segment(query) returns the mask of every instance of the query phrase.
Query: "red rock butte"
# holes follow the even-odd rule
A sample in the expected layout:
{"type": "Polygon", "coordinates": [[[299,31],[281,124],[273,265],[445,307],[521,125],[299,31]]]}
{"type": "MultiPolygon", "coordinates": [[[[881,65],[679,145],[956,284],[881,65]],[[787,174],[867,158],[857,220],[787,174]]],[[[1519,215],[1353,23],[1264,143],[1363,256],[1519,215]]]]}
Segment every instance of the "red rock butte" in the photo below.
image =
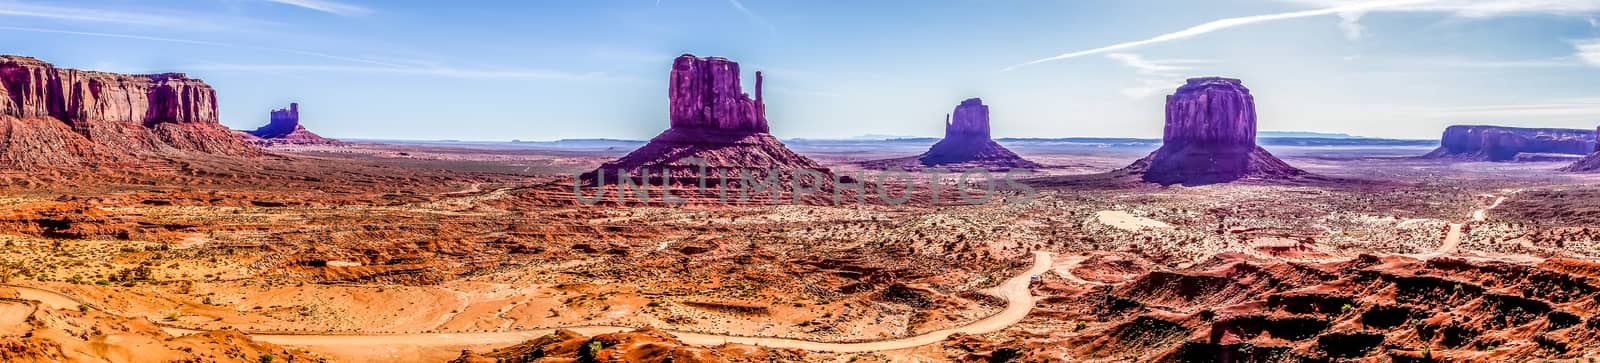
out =
{"type": "Polygon", "coordinates": [[[1192,185],[1228,182],[1244,178],[1283,179],[1307,174],[1283,162],[1256,144],[1256,115],[1253,97],[1238,79],[1210,77],[1190,79],[1173,94],[1167,97],[1163,144],[1157,151],[1118,172],[1137,174],[1145,181],[1163,184],[1185,184],[1192,185]]]}
{"type": "MultiPolygon", "coordinates": [[[[580,180],[586,184],[617,183],[620,175],[628,174],[636,181],[653,184],[674,183],[697,183],[702,165],[688,161],[695,158],[704,160],[708,184],[716,185],[718,176],[737,179],[741,170],[759,169],[785,172],[806,169],[831,177],[831,172],[814,161],[791,151],[769,132],[762,95],[762,80],[760,72],[756,73],[755,98],[744,92],[740,84],[740,70],[737,63],[721,57],[700,58],[686,53],[674,61],[670,76],[668,95],[670,110],[669,128],[642,147],[614,161],[605,163],[595,170],[581,175],[580,180]]],[[[756,175],[762,172],[750,171],[756,175]]]]}
{"type": "Polygon", "coordinates": [[[970,98],[961,102],[945,120],[946,129],[944,138],[916,159],[922,166],[950,166],[995,169],[1028,168],[1041,168],[1039,164],[1026,160],[992,140],[990,127],[989,108],[978,98],[970,98]]]}
{"type": "Polygon", "coordinates": [[[260,145],[283,144],[301,145],[306,144],[338,144],[337,140],[326,138],[309,131],[299,122],[299,103],[291,103],[290,107],[271,111],[269,123],[260,127],[255,130],[246,132],[242,135],[247,140],[260,145]]]}
{"type": "Polygon", "coordinates": [[[145,156],[174,152],[195,152],[232,155],[253,155],[260,151],[241,140],[219,123],[215,90],[202,81],[179,73],[132,75],[58,68],[34,58],[0,55],[0,166],[20,169],[67,168],[110,162],[136,161],[145,156]]]}

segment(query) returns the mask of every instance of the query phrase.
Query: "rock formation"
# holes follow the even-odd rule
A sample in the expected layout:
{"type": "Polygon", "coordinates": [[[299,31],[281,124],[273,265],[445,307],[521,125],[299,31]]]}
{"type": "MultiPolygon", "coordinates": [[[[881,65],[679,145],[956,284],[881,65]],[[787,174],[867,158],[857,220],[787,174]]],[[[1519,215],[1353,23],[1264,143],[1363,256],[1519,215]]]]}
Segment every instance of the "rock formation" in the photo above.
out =
{"type": "Polygon", "coordinates": [[[300,145],[305,144],[336,144],[337,140],[322,137],[306,129],[299,121],[299,110],[298,103],[291,103],[289,108],[271,111],[269,123],[253,131],[248,131],[246,139],[259,145],[288,144],[300,145]]]}
{"type": "Polygon", "coordinates": [[[1519,153],[1544,153],[1586,155],[1595,149],[1596,131],[1579,129],[1523,128],[1478,125],[1457,125],[1448,127],[1443,134],[1440,147],[1424,156],[1431,158],[1448,158],[1470,160],[1507,161],[1516,159],[1519,153]]]}
{"type": "Polygon", "coordinates": [[[1246,178],[1281,179],[1305,174],[1305,172],[1290,166],[1256,145],[1256,116],[1253,97],[1238,79],[1209,77],[1190,79],[1167,99],[1163,144],[1157,151],[1119,171],[1139,175],[1143,180],[1164,184],[1205,184],[1225,182],[1246,178]]]}
{"type": "Polygon", "coordinates": [[[960,103],[951,114],[947,114],[945,137],[916,159],[922,166],[960,166],[996,169],[1027,168],[1040,168],[1039,164],[1026,160],[992,140],[990,134],[989,108],[978,98],[969,98],[960,103]]]}
{"type": "Polygon", "coordinates": [[[700,58],[686,53],[674,61],[668,94],[670,109],[670,127],[647,144],[617,160],[602,164],[599,168],[579,177],[587,184],[619,182],[619,175],[626,174],[641,182],[660,184],[668,182],[659,175],[669,175],[673,183],[697,183],[701,165],[685,160],[697,158],[705,161],[709,184],[715,185],[717,175],[737,179],[741,169],[757,175],[764,175],[751,169],[787,171],[809,169],[830,177],[832,173],[815,162],[790,150],[768,131],[764,110],[761,72],[756,72],[755,99],[741,90],[738,63],[719,57],[700,58]]]}
{"type": "Polygon", "coordinates": [[[219,123],[215,91],[203,82],[180,73],[129,75],[58,68],[36,59],[17,56],[0,56],[0,166],[23,169],[69,167],[106,162],[127,162],[145,155],[175,151],[188,151],[233,155],[255,154],[257,149],[235,137],[219,123]]]}
{"type": "MultiPolygon", "coordinates": [[[[1559,171],[1586,173],[1600,172],[1600,144],[1596,144],[1598,145],[1585,157],[1563,168],[1559,171]]],[[[1600,135],[1600,127],[1595,130],[1596,135],[1600,135]]]]}

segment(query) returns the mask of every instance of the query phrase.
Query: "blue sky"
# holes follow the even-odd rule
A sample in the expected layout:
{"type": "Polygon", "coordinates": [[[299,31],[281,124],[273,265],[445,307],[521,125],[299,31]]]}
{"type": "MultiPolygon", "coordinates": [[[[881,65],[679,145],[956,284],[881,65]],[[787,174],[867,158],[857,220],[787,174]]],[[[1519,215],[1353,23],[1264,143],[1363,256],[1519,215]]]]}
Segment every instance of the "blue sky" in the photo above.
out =
{"type": "Polygon", "coordinates": [[[1127,0],[986,1],[612,0],[568,1],[92,0],[64,2],[0,0],[0,53],[33,56],[65,67],[139,73],[181,70],[218,88],[224,124],[245,130],[265,123],[268,111],[296,100],[302,104],[302,122],[314,131],[333,137],[484,140],[586,138],[648,138],[666,128],[666,80],[672,58],[681,53],[724,56],[766,73],[769,120],[778,137],[846,137],[865,134],[938,136],[945,116],[964,97],[982,97],[991,107],[996,137],[1160,137],[1164,98],[1187,77],[1216,75],[1242,78],[1256,95],[1261,129],[1334,132],[1383,137],[1434,138],[1449,124],[1473,123],[1582,128],[1600,126],[1600,0],[1127,0]]]}

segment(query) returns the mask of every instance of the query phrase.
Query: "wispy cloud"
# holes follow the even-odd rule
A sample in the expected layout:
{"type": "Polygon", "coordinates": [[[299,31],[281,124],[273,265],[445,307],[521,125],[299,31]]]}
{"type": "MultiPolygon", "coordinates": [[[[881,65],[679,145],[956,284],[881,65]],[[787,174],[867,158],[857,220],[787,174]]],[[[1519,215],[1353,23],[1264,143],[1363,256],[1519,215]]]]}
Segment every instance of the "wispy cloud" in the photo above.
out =
{"type": "MultiPolygon", "coordinates": [[[[1567,15],[1586,15],[1600,10],[1600,1],[1594,0],[1429,0],[1416,1],[1404,4],[1383,6],[1366,9],[1349,10],[1354,11],[1370,10],[1375,11],[1447,12],[1462,17],[1476,18],[1535,13],[1567,15]]],[[[1280,0],[1280,1],[1317,7],[1344,7],[1383,3],[1388,2],[1381,0],[1280,0]]]]}
{"type": "Polygon", "coordinates": [[[1589,39],[1572,42],[1576,52],[1575,56],[1587,64],[1593,66],[1600,66],[1600,39],[1589,39]]]}
{"type": "Polygon", "coordinates": [[[400,67],[402,66],[397,64],[364,58],[337,55],[319,52],[295,49],[244,45],[210,41],[129,34],[93,32],[40,28],[5,26],[0,26],[0,30],[4,30],[94,37],[150,41],[244,49],[284,53],[373,65],[400,67]]]}
{"type": "Polygon", "coordinates": [[[582,73],[519,69],[472,69],[445,67],[393,67],[371,66],[307,65],[248,64],[199,64],[184,67],[188,69],[212,71],[253,72],[323,72],[385,74],[474,79],[558,80],[585,80],[615,78],[607,74],[598,72],[582,73]]]}
{"type": "Polygon", "coordinates": [[[1111,52],[1188,38],[1230,28],[1266,22],[1371,10],[1380,8],[1413,5],[1427,0],[1390,0],[1388,1],[1376,1],[1311,10],[1220,19],[1187,28],[1176,32],[1168,33],[1141,40],[1114,44],[1101,47],[1067,53],[1031,61],[1005,68],[1001,71],[1008,71],[1027,66],[1049,62],[1111,52]]]}
{"type": "MultiPolygon", "coordinates": [[[[1360,22],[1362,17],[1369,11],[1398,12],[1441,12],[1464,18],[1485,18],[1510,15],[1541,14],[1588,16],[1600,10],[1600,0],[1428,0],[1403,4],[1345,11],[1339,13],[1341,20],[1339,27],[1350,40],[1362,38],[1364,28],[1360,22]]],[[[1317,7],[1348,7],[1387,2],[1382,0],[1280,0],[1280,1],[1317,7]]]]}
{"type": "Polygon", "coordinates": [[[1600,98],[1579,98],[1540,103],[1465,106],[1455,107],[1442,107],[1420,111],[1421,116],[1460,122],[1496,122],[1522,120],[1539,120],[1546,122],[1580,123],[1585,127],[1592,127],[1594,120],[1600,119],[1600,98]]]}
{"type": "Polygon", "coordinates": [[[188,19],[159,15],[117,10],[30,4],[26,3],[0,1],[0,16],[27,17],[80,22],[89,22],[152,26],[166,26],[195,23],[194,19],[188,19]]]}
{"type": "Polygon", "coordinates": [[[755,22],[768,29],[767,31],[776,32],[776,27],[757,14],[746,7],[742,0],[728,0],[729,3],[737,10],[755,22]]]}
{"type": "Polygon", "coordinates": [[[264,0],[269,2],[298,7],[311,10],[343,16],[356,16],[370,14],[372,10],[365,7],[333,1],[323,0],[264,0]]]}
{"type": "Polygon", "coordinates": [[[1123,53],[1110,53],[1105,56],[1133,69],[1142,77],[1138,80],[1139,85],[1120,89],[1121,93],[1131,98],[1143,98],[1173,89],[1174,85],[1183,83],[1183,73],[1193,68],[1189,65],[1211,62],[1204,60],[1151,60],[1137,54],[1123,53]]]}

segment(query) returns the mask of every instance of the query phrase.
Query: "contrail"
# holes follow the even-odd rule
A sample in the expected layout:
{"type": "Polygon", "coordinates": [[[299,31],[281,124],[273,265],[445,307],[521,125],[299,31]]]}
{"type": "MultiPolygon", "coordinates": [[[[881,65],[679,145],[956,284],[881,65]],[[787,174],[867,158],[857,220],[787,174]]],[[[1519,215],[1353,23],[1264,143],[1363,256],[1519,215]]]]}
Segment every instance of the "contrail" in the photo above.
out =
{"type": "Polygon", "coordinates": [[[1080,51],[1062,54],[1007,67],[1001,71],[1010,71],[1018,68],[1036,64],[1114,51],[1187,38],[1229,28],[1264,22],[1361,11],[1421,3],[1431,0],[1397,0],[1373,2],[1320,9],[1221,19],[1205,23],[1176,32],[1164,34],[1151,38],[1080,51]]]}

